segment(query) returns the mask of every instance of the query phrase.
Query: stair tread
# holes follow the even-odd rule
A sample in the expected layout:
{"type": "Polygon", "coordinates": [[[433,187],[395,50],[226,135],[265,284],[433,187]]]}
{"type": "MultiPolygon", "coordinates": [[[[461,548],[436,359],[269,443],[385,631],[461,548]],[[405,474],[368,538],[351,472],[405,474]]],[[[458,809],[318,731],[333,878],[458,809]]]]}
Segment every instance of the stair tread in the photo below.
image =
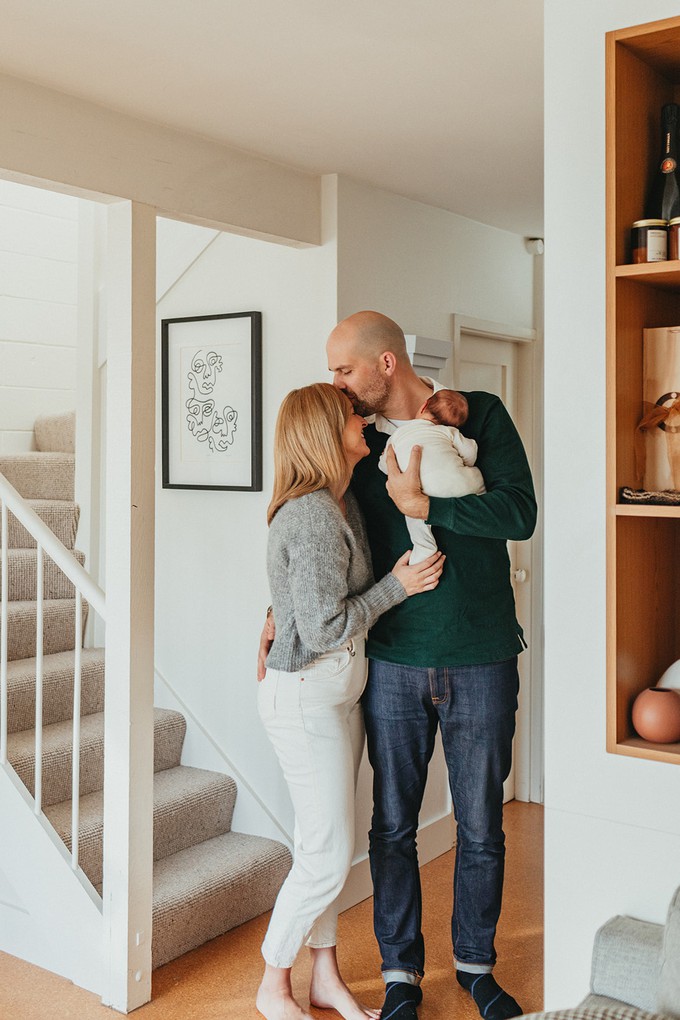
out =
{"type": "MultiPolygon", "coordinates": [[[[8,603],[8,615],[13,612],[16,616],[22,613],[27,613],[34,612],[36,608],[36,600],[15,600],[8,603]]],[[[66,604],[75,602],[75,599],[43,599],[44,609],[56,612],[66,604]]],[[[85,604],[85,599],[82,603],[85,604]]]]}
{"type": "MultiPolygon", "coordinates": [[[[8,683],[17,683],[24,679],[35,682],[36,668],[36,658],[32,657],[8,662],[7,669],[8,683]]],[[[45,678],[50,673],[70,668],[73,674],[74,651],[70,650],[43,655],[43,674],[45,678]]],[[[81,653],[81,661],[83,665],[105,662],[105,652],[103,648],[82,648],[81,653]]]]}
{"type": "MultiPolygon", "coordinates": [[[[28,562],[34,562],[37,558],[37,548],[23,547],[13,547],[7,549],[8,561],[19,560],[25,560],[28,562]]],[[[73,549],[68,551],[82,564],[85,558],[85,554],[79,550],[73,549]]],[[[46,551],[45,556],[45,564],[54,562],[46,551]]]]}
{"type": "MultiPolygon", "coordinates": [[[[73,729],[72,720],[50,724],[43,728],[43,763],[42,802],[45,806],[66,800],[71,790],[72,735],[73,729]]],[[[80,793],[84,795],[102,788],[104,769],[104,715],[100,712],[81,717],[80,768],[80,793]]],[[[184,716],[172,710],[154,709],[154,772],[179,765],[186,726],[184,716]]],[[[8,735],[8,760],[31,793],[34,788],[35,756],[35,730],[28,730],[8,735]]]]}
{"type": "MultiPolygon", "coordinates": [[[[72,720],[68,720],[43,726],[43,759],[48,749],[55,750],[65,747],[71,748],[73,728],[72,720]]],[[[104,712],[99,712],[80,718],[81,748],[87,742],[98,739],[103,741],[104,727],[104,712]]],[[[35,741],[34,728],[8,735],[8,756],[13,760],[16,752],[33,754],[35,741]]],[[[160,724],[176,722],[180,720],[185,723],[184,717],[178,712],[168,709],[154,708],[154,729],[160,724]]]]}
{"type": "MultiPolygon", "coordinates": [[[[154,774],[154,818],[169,814],[192,799],[207,799],[216,794],[233,795],[236,791],[236,782],[226,774],[180,765],[154,774]]],[[[98,790],[80,797],[80,828],[81,840],[84,832],[103,832],[103,790],[98,790]]],[[[44,812],[62,839],[71,841],[72,801],[69,799],[49,806],[44,812]]]]}
{"type": "MultiPolygon", "coordinates": [[[[196,843],[225,833],[230,830],[236,796],[236,784],[230,776],[183,765],[154,774],[153,843],[153,860],[158,860],[196,843]]],[[[79,801],[79,864],[94,886],[101,886],[103,876],[103,792],[98,790],[81,797],[79,801]]],[[[45,809],[45,814],[68,849],[72,848],[72,801],[66,800],[45,809]]]]}
{"type": "Polygon", "coordinates": [[[220,890],[233,886],[246,876],[251,882],[255,874],[290,862],[290,852],[283,844],[269,838],[230,831],[157,861],[154,867],[154,889],[153,893],[154,917],[172,910],[180,903],[185,905],[192,900],[199,900],[220,890]]]}

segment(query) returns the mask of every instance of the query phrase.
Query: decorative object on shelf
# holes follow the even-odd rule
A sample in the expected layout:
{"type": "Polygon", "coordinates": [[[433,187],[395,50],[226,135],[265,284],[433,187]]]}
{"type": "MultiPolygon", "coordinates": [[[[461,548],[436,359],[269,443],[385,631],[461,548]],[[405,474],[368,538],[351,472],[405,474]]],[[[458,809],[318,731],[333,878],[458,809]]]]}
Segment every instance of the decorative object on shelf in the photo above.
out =
{"type": "Polygon", "coordinates": [[[680,741],[680,692],[670,688],[652,687],[644,690],[636,697],[632,710],[632,721],[634,729],[645,740],[655,743],[674,743],[680,741]]]}
{"type": "Polygon", "coordinates": [[[633,223],[631,235],[632,263],[637,264],[667,261],[668,236],[667,223],[664,219],[640,219],[633,223]]]}
{"type": "Polygon", "coordinates": [[[678,260],[680,257],[680,216],[669,220],[668,235],[668,258],[671,260],[678,260]]]}
{"type": "Polygon", "coordinates": [[[660,505],[680,507],[680,491],[667,490],[663,491],[649,491],[641,489],[635,489],[628,487],[622,487],[619,494],[619,502],[623,504],[654,505],[660,505]]]}
{"type": "Polygon", "coordinates": [[[680,691],[680,659],[678,659],[667,668],[658,681],[657,687],[662,688],[671,688],[680,691]]]}
{"type": "Polygon", "coordinates": [[[167,319],[162,320],[162,448],[163,488],[262,491],[262,449],[261,312],[243,312],[167,319]]]}
{"type": "Polygon", "coordinates": [[[680,326],[643,329],[643,416],[636,428],[635,455],[638,487],[648,491],[680,491],[680,326]]]}
{"type": "Polygon", "coordinates": [[[652,177],[646,212],[647,217],[659,217],[666,221],[680,215],[680,170],[678,166],[678,124],[680,109],[676,103],[667,103],[661,109],[661,152],[652,177]]]}

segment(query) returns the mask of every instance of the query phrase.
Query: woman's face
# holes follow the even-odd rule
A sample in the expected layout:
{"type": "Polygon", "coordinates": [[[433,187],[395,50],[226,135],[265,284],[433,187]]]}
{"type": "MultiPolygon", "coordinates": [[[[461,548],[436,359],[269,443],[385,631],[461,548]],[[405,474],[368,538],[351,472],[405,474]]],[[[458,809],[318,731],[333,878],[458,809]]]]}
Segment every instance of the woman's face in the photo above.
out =
{"type": "Polygon", "coordinates": [[[352,469],[363,457],[367,456],[370,452],[369,448],[363,436],[363,431],[367,424],[363,417],[362,417],[354,411],[348,420],[343,431],[343,446],[347,460],[352,469]]]}

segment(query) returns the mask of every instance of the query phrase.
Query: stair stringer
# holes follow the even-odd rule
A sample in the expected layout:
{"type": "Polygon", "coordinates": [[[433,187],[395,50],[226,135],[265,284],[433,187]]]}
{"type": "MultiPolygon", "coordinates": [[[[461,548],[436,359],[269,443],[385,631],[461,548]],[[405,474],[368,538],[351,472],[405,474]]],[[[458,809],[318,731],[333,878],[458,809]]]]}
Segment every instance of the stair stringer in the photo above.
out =
{"type": "Polygon", "coordinates": [[[103,984],[103,924],[101,899],[82,872],[73,870],[68,850],[44,817],[35,815],[33,799],[11,768],[0,767],[0,815],[5,833],[11,833],[12,839],[0,839],[0,869],[20,902],[15,904],[0,901],[0,950],[67,978],[78,986],[100,995],[103,984]]]}

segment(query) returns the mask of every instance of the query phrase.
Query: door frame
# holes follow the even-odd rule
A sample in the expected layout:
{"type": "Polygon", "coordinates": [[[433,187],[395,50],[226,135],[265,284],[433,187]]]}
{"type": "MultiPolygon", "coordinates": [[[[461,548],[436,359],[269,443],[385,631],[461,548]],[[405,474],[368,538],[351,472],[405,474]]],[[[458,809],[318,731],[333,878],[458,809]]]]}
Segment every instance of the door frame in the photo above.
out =
{"type": "Polygon", "coordinates": [[[538,330],[489,321],[456,313],[453,317],[453,354],[451,366],[452,382],[458,380],[461,357],[461,339],[462,335],[506,341],[517,344],[517,398],[518,412],[516,425],[524,443],[532,471],[539,508],[537,527],[526,551],[531,579],[530,616],[526,637],[530,651],[529,690],[525,691],[518,712],[515,751],[515,797],[520,801],[543,803],[544,767],[543,678],[543,549],[541,512],[543,489],[543,421],[542,344],[538,330]]]}

